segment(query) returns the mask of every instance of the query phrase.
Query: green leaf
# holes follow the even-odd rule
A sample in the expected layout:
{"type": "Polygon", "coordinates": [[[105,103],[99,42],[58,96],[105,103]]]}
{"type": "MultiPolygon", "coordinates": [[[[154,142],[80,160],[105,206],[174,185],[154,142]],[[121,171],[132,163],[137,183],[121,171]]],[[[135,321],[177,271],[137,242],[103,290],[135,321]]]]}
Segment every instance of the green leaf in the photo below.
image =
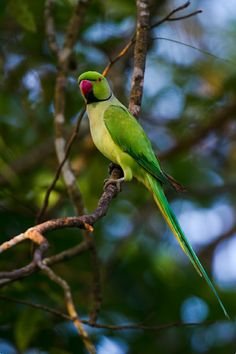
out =
{"type": "Polygon", "coordinates": [[[34,17],[28,6],[28,5],[25,1],[19,0],[10,0],[8,5],[8,9],[12,17],[14,17],[17,23],[23,27],[25,29],[29,31],[34,32],[36,31],[36,26],[34,17]]]}
{"type": "Polygon", "coordinates": [[[17,345],[20,350],[20,351],[24,351],[27,347],[37,332],[39,327],[39,323],[42,322],[45,317],[43,319],[43,316],[41,312],[37,311],[33,311],[32,309],[28,308],[24,310],[23,310],[16,323],[15,328],[15,337],[17,345]]]}

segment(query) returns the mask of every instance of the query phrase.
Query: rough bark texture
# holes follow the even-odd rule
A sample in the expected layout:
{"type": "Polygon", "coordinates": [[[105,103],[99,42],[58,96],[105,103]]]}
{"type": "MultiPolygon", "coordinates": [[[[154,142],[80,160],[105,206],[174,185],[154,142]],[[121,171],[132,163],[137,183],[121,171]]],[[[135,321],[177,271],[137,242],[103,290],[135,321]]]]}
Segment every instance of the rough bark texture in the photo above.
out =
{"type": "Polygon", "coordinates": [[[136,0],[137,8],[137,16],[136,33],[136,37],[134,51],[134,66],[132,78],[130,99],[129,104],[129,109],[132,114],[137,118],[141,109],[141,105],[143,90],[144,76],[146,59],[149,28],[149,19],[150,15],[149,6],[149,0],[136,0]]]}

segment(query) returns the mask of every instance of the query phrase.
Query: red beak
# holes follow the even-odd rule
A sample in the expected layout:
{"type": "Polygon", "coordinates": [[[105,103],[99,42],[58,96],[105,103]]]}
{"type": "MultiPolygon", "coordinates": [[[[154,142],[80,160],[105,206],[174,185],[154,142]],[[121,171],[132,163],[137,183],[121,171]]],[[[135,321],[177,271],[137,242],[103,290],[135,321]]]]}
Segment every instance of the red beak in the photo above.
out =
{"type": "Polygon", "coordinates": [[[92,91],[93,87],[90,81],[88,80],[82,80],[80,84],[80,88],[84,96],[87,97],[90,92],[92,91]]]}

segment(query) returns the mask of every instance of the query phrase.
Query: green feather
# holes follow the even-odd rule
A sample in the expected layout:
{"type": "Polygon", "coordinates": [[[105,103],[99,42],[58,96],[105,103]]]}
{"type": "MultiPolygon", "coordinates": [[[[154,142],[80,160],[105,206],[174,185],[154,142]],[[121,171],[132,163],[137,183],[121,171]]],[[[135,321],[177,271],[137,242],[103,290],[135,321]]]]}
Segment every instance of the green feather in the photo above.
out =
{"type": "Polygon", "coordinates": [[[163,190],[159,182],[154,179],[151,175],[147,175],[147,182],[148,180],[147,186],[153,192],[154,199],[167,223],[184,251],[189,258],[192,263],[199,274],[204,277],[208,285],[215,295],[226,317],[230,319],[228,314],[214,286],[208,276],[200,261],[197,256],[193,249],[189,243],[176,218],[166,198],[163,190]]]}

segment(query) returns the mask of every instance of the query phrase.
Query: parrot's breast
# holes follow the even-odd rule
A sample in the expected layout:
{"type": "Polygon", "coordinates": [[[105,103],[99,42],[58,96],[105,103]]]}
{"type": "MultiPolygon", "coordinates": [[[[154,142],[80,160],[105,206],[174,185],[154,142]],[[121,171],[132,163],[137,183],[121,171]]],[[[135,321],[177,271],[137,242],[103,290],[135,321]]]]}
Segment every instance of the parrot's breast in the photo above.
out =
{"type": "Polygon", "coordinates": [[[110,160],[114,163],[119,163],[118,158],[119,154],[123,153],[119,147],[115,144],[110,135],[105,125],[103,117],[106,110],[109,106],[110,102],[108,101],[89,104],[87,107],[87,111],[89,119],[90,129],[93,141],[96,146],[101,153],[110,160]]]}

